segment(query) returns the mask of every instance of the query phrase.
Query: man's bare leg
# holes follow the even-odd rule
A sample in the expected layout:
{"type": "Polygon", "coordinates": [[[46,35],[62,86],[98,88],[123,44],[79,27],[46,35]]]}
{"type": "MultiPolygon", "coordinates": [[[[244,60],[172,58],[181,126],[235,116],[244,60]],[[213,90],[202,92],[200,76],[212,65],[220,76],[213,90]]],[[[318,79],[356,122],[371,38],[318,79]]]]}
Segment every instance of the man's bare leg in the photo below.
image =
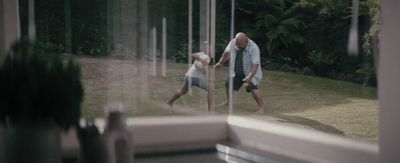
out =
{"type": "Polygon", "coordinates": [[[252,93],[253,97],[257,103],[258,107],[258,109],[257,113],[263,114],[265,112],[264,103],[262,98],[261,93],[259,90],[255,89],[251,91],[253,92],[252,93]]]}
{"type": "Polygon", "coordinates": [[[229,89],[230,88],[226,87],[226,101],[223,102],[218,105],[220,106],[224,106],[222,105],[228,106],[229,104],[229,89]]]}

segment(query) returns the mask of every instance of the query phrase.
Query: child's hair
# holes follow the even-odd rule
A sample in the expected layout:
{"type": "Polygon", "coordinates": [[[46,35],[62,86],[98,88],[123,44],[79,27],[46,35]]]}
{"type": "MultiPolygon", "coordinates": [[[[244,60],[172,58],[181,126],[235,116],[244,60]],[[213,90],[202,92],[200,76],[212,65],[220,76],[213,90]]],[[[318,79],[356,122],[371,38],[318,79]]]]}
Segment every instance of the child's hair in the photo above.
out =
{"type": "Polygon", "coordinates": [[[208,41],[203,41],[203,44],[202,42],[200,49],[201,47],[201,51],[206,53],[207,55],[209,52],[209,45],[208,41]]]}

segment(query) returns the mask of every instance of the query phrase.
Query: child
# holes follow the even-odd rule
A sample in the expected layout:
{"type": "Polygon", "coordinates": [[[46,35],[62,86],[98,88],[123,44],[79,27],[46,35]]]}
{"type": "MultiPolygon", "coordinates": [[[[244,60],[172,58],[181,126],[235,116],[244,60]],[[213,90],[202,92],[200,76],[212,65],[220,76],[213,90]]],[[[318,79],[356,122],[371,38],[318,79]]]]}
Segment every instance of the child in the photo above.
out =
{"type": "Polygon", "coordinates": [[[192,54],[192,57],[194,61],[193,65],[188,70],[185,75],[185,79],[183,87],[176,93],[173,96],[167,103],[168,105],[172,107],[174,102],[180,97],[187,93],[188,90],[193,86],[195,86],[206,91],[207,91],[208,112],[210,109],[212,96],[208,83],[208,65],[210,61],[210,57],[208,53],[208,42],[204,41],[202,45],[202,52],[200,52],[192,54]]]}

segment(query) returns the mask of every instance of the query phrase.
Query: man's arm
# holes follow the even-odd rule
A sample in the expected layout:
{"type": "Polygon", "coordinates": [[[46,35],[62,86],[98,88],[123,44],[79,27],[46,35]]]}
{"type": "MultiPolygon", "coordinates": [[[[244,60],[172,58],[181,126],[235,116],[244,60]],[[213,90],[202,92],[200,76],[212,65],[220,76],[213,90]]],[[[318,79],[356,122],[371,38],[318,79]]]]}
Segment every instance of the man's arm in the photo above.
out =
{"type": "Polygon", "coordinates": [[[230,53],[227,51],[225,51],[219,61],[215,66],[216,69],[221,67],[230,57],[230,53]]]}

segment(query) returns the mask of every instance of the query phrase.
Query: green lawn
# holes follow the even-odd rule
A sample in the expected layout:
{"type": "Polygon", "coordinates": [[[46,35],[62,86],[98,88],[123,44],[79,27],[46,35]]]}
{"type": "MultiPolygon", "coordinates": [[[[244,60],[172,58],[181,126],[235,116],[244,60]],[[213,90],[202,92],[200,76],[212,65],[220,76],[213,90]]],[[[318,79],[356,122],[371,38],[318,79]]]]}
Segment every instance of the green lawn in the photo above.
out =
{"type": "MultiPolygon", "coordinates": [[[[352,137],[375,141],[378,139],[378,103],[376,95],[376,88],[367,87],[347,82],[274,71],[264,71],[264,78],[260,87],[268,112],[263,115],[255,114],[257,106],[251,95],[242,89],[234,94],[234,114],[280,123],[352,137]]],[[[158,67],[157,76],[152,76],[152,64],[144,61],[93,58],[77,58],[82,67],[85,90],[85,99],[83,103],[83,117],[104,117],[104,107],[109,103],[119,102],[124,104],[128,116],[156,116],[181,115],[228,114],[228,107],[216,105],[225,101],[224,81],[226,77],[226,69],[215,72],[215,90],[214,94],[216,106],[212,113],[207,113],[206,92],[194,87],[191,95],[187,94],[177,101],[173,108],[167,107],[166,102],[176,91],[182,87],[183,76],[187,69],[187,65],[183,64],[168,63],[166,77],[162,77],[160,67],[158,67]]]]}

